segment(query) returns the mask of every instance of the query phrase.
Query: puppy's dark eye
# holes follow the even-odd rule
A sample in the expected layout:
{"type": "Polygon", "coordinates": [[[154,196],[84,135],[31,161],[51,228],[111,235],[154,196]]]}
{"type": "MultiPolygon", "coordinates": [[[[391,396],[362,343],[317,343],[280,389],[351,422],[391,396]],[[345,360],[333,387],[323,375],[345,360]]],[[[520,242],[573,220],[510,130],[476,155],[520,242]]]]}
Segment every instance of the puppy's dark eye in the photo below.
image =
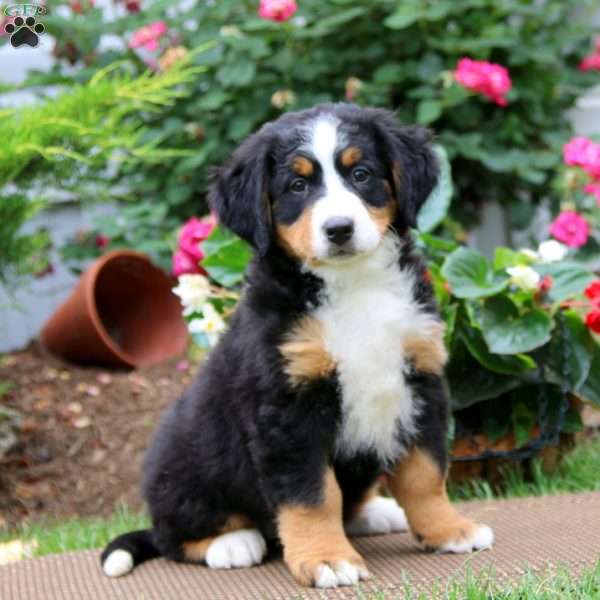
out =
{"type": "Polygon", "coordinates": [[[290,185],[290,190],[295,193],[303,193],[307,188],[307,183],[304,179],[298,178],[292,181],[290,185]]]}
{"type": "Polygon", "coordinates": [[[359,183],[363,183],[367,181],[370,177],[370,172],[366,168],[362,167],[358,167],[352,170],[352,176],[355,182],[359,183]]]}

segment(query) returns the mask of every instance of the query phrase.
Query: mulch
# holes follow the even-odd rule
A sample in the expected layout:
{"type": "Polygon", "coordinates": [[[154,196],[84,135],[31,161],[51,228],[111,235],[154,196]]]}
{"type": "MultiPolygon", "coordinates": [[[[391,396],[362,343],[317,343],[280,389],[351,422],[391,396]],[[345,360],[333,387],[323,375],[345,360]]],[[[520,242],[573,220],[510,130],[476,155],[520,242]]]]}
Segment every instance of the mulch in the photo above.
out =
{"type": "Polygon", "coordinates": [[[119,371],[70,365],[51,355],[35,343],[24,350],[0,358],[0,382],[9,381],[13,386],[8,393],[0,397],[0,404],[19,411],[22,416],[18,434],[18,445],[0,460],[0,525],[14,525],[25,520],[59,519],[80,516],[108,516],[122,502],[134,509],[142,508],[138,490],[140,466],[144,451],[164,407],[176,398],[191,378],[195,367],[180,359],[150,368],[133,371],[119,371]]]}

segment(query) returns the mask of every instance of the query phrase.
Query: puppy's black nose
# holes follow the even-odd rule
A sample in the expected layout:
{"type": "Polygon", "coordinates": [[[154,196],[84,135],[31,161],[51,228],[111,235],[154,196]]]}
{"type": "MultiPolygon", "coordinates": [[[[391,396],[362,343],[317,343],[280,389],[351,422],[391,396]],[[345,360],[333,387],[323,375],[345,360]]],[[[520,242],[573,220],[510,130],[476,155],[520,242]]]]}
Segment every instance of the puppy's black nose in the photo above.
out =
{"type": "Polygon", "coordinates": [[[341,245],[348,241],[352,237],[354,230],[354,223],[352,219],[348,217],[331,217],[325,221],[323,228],[329,241],[337,245],[341,245]]]}

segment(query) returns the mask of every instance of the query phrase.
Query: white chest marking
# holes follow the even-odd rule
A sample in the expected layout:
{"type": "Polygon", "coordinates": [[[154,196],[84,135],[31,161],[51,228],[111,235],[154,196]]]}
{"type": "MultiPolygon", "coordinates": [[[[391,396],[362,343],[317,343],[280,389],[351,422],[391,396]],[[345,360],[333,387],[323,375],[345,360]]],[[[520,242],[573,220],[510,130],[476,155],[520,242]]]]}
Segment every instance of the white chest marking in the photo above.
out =
{"type": "Polygon", "coordinates": [[[374,450],[383,461],[395,461],[404,449],[397,434],[400,427],[409,436],[415,433],[415,420],[418,410],[418,402],[405,382],[404,339],[422,330],[435,318],[422,312],[413,295],[414,276],[412,271],[399,271],[397,240],[388,235],[373,254],[353,264],[319,267],[314,269],[326,282],[326,300],[314,313],[324,326],[327,349],[336,361],[342,393],[342,424],[336,443],[336,452],[342,456],[351,456],[362,450],[374,450]]]}

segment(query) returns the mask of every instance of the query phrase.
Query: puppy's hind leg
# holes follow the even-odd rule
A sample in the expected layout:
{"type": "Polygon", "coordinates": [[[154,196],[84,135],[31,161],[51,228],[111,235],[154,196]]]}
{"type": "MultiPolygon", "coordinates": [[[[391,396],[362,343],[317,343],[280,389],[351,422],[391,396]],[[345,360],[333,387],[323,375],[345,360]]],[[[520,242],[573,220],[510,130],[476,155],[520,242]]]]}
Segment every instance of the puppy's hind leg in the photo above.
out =
{"type": "Polygon", "coordinates": [[[249,519],[242,515],[235,514],[230,516],[216,534],[199,540],[192,540],[184,542],[182,546],[183,559],[188,562],[205,562],[211,569],[224,569],[250,567],[261,563],[265,556],[267,549],[266,541],[260,532],[249,519]]]}

